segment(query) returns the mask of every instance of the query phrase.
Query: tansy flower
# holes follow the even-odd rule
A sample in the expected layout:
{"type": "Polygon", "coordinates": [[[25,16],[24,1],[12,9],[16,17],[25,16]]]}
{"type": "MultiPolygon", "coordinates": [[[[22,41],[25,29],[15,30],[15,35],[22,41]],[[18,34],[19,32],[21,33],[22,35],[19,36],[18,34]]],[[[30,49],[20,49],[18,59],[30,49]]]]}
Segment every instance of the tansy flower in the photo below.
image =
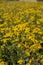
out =
{"type": "Polygon", "coordinates": [[[6,64],[3,60],[1,63],[0,61],[0,65],[6,65],[6,64]]]}
{"type": "Polygon", "coordinates": [[[19,62],[17,63],[21,64],[25,61],[21,59],[17,61],[19,62]]]}
{"type": "Polygon", "coordinates": [[[21,44],[17,44],[19,45],[16,47],[21,48],[21,44]]]}
{"type": "Polygon", "coordinates": [[[30,65],[30,63],[25,64],[28,65],[30,65]]]}

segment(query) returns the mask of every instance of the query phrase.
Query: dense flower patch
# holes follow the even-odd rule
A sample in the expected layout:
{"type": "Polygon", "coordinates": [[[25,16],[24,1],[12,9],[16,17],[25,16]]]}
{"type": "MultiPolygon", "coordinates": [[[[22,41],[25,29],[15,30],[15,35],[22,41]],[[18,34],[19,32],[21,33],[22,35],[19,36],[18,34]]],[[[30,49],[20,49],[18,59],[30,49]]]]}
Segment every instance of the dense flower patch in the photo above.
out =
{"type": "Polygon", "coordinates": [[[0,58],[0,65],[4,65],[6,63],[3,63],[6,62],[8,65],[10,65],[8,64],[12,65],[13,62],[13,65],[43,65],[43,3],[32,3],[18,2],[19,3],[15,2],[17,3],[0,3],[0,58]],[[5,62],[1,62],[1,61],[3,61],[5,62]]]}

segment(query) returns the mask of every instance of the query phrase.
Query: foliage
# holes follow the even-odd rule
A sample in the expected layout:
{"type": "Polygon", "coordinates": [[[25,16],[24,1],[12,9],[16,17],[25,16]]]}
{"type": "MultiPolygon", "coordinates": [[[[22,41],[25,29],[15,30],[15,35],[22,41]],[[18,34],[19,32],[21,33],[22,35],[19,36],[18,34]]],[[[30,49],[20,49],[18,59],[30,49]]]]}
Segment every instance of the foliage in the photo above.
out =
{"type": "Polygon", "coordinates": [[[36,1],[41,1],[39,2],[43,1],[43,0],[38,0],[36,1]]]}

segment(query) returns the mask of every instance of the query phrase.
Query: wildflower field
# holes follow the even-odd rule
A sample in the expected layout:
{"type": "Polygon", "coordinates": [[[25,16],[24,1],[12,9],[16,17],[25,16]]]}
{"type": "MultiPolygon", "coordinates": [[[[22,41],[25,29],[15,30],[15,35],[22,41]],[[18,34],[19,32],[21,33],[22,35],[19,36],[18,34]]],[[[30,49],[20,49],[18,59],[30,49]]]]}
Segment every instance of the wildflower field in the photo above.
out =
{"type": "Polygon", "coordinates": [[[43,3],[33,3],[19,2],[14,2],[10,3],[9,1],[9,3],[3,2],[4,3],[0,3],[0,65],[43,65],[43,3]]]}

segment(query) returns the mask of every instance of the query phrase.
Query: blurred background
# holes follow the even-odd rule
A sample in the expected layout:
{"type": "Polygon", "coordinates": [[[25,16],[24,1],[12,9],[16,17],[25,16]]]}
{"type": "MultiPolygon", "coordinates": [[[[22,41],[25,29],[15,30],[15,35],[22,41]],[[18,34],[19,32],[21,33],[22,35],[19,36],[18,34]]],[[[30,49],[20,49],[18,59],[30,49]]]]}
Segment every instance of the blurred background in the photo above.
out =
{"type": "Polygon", "coordinates": [[[35,2],[42,2],[43,0],[0,0],[0,2],[3,1],[24,1],[35,2]]]}

